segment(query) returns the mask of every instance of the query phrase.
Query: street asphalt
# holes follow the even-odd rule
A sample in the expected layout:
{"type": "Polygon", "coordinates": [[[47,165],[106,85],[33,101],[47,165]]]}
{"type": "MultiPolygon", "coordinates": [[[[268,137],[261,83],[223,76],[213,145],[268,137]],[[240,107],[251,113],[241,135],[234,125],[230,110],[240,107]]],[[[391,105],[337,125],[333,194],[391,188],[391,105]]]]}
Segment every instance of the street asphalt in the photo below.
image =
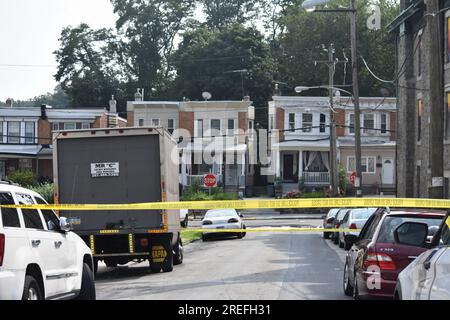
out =
{"type": "MultiPolygon", "coordinates": [[[[147,262],[130,264],[116,268],[108,268],[101,263],[96,278],[97,298],[110,300],[121,299],[182,300],[238,300],[317,299],[321,300],[338,299],[347,299],[342,290],[342,277],[345,252],[322,238],[322,233],[304,233],[263,232],[259,233],[248,233],[244,239],[222,239],[205,242],[197,241],[186,246],[183,265],[175,266],[172,273],[151,274],[147,262]]],[[[275,219],[245,220],[249,228],[290,226],[295,227],[304,226],[317,227],[322,221],[315,219],[296,219],[291,217],[280,221],[275,219]]],[[[191,221],[191,227],[196,227],[197,222],[191,221]]],[[[273,217],[281,215],[273,213],[273,217]]]]}

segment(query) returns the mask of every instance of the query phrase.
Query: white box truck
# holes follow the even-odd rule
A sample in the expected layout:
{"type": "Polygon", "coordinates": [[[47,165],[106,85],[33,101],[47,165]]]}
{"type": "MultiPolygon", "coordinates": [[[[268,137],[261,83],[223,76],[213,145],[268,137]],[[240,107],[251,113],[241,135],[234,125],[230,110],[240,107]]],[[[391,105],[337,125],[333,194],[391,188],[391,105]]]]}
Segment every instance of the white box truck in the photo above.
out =
{"type": "MultiPolygon", "coordinates": [[[[166,130],[159,128],[142,127],[138,128],[117,128],[58,131],[54,132],[54,150],[53,155],[55,191],[55,202],[59,204],[124,204],[175,201],[179,201],[179,172],[177,143],[166,130]]],[[[179,210],[146,210],[94,211],[61,211],[60,216],[66,217],[73,226],[73,231],[80,235],[92,250],[96,266],[100,260],[105,262],[107,266],[112,267],[132,261],[143,261],[148,259],[152,272],[171,272],[174,265],[181,264],[183,259],[183,253],[180,235],[179,210]]]]}

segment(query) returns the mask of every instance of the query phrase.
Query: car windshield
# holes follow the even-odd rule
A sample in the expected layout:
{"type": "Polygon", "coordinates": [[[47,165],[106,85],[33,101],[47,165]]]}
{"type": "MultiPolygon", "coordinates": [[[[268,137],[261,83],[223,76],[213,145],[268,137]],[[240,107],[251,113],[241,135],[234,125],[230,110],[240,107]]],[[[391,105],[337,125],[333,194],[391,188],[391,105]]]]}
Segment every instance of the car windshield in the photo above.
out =
{"type": "Polygon", "coordinates": [[[423,223],[427,224],[429,228],[435,226],[440,226],[442,222],[442,218],[431,217],[427,218],[420,218],[400,216],[387,216],[383,222],[382,227],[381,225],[380,231],[377,242],[380,243],[391,243],[395,242],[394,236],[394,232],[398,226],[406,222],[410,222],[423,223]]]}
{"type": "Polygon", "coordinates": [[[352,212],[352,218],[356,220],[360,220],[367,219],[378,209],[374,208],[365,208],[363,209],[353,209],[352,212]]]}
{"type": "Polygon", "coordinates": [[[216,210],[212,211],[208,211],[205,216],[205,218],[213,218],[222,217],[235,216],[236,214],[237,213],[233,210],[216,210]]]}
{"type": "Polygon", "coordinates": [[[328,213],[327,215],[327,219],[333,217],[335,217],[337,213],[339,210],[340,209],[331,209],[328,213]]]}

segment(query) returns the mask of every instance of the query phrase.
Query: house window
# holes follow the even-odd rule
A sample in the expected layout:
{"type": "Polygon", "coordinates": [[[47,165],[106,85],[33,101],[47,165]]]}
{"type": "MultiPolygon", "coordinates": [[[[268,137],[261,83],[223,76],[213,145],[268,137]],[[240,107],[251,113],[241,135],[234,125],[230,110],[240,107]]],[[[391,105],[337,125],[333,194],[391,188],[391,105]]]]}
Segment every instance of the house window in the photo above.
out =
{"type": "Polygon", "coordinates": [[[387,132],[388,127],[387,126],[387,115],[386,113],[382,113],[381,116],[381,134],[386,134],[387,132]]]}
{"type": "Polygon", "coordinates": [[[75,130],[76,128],[76,123],[72,122],[67,122],[69,123],[64,123],[64,130],[75,130]]]}
{"type": "Polygon", "coordinates": [[[33,122],[25,122],[25,144],[34,144],[35,142],[35,123],[33,122]]]}
{"type": "Polygon", "coordinates": [[[22,170],[32,170],[32,160],[30,159],[19,159],[19,169],[22,170]]]}
{"type": "Polygon", "coordinates": [[[423,103],[422,98],[419,98],[418,100],[417,113],[417,140],[420,141],[421,139],[421,127],[422,121],[423,103]]]}
{"type": "Polygon", "coordinates": [[[227,128],[227,135],[231,135],[234,134],[235,124],[235,123],[234,119],[228,119],[227,128]]]}
{"type": "Polygon", "coordinates": [[[289,115],[289,119],[288,126],[290,127],[288,127],[290,132],[295,132],[295,115],[294,113],[290,113],[289,115]]]}
{"type": "Polygon", "coordinates": [[[355,132],[355,115],[353,114],[349,114],[349,132],[350,134],[354,134],[355,132]]]}
{"type": "Polygon", "coordinates": [[[254,121],[250,120],[248,126],[249,130],[253,130],[253,122],[254,121]]]}
{"type": "Polygon", "coordinates": [[[320,133],[325,133],[326,131],[326,115],[324,114],[320,114],[320,133]]]}
{"type": "Polygon", "coordinates": [[[0,143],[3,143],[4,139],[3,130],[3,123],[4,122],[0,121],[0,143]]]}
{"type": "MultiPolygon", "coordinates": [[[[372,174],[376,173],[376,158],[374,157],[362,157],[361,160],[361,169],[362,173],[372,174]]],[[[356,164],[355,157],[352,156],[347,158],[347,171],[350,173],[356,172],[356,164]]]]}
{"type": "Polygon", "coordinates": [[[58,131],[59,129],[59,123],[55,122],[53,123],[52,124],[52,131],[58,131]]]}
{"type": "Polygon", "coordinates": [[[138,125],[139,127],[143,127],[144,125],[144,119],[139,119],[138,121],[138,125]]]}
{"type": "Polygon", "coordinates": [[[160,119],[153,119],[151,120],[152,126],[156,127],[159,127],[160,125],[160,119]]]}
{"type": "Polygon", "coordinates": [[[376,131],[372,130],[375,128],[375,118],[374,114],[364,114],[364,133],[367,134],[372,134],[376,131]]]}
{"type": "Polygon", "coordinates": [[[90,129],[90,123],[86,122],[83,122],[81,128],[84,129],[90,129]]]}
{"type": "Polygon", "coordinates": [[[196,134],[197,132],[197,137],[203,137],[203,119],[198,119],[197,122],[197,129],[196,134]]]}
{"type": "Polygon", "coordinates": [[[217,136],[221,134],[221,120],[219,119],[211,119],[210,124],[211,132],[211,136],[217,136]]]}
{"type": "Polygon", "coordinates": [[[313,118],[313,114],[309,113],[303,113],[302,116],[302,131],[306,133],[308,133],[312,131],[313,118]]]}
{"type": "Polygon", "coordinates": [[[168,123],[167,128],[170,134],[173,134],[173,132],[175,128],[175,119],[168,119],[168,123]]]}
{"type": "Polygon", "coordinates": [[[13,144],[19,144],[20,142],[20,122],[8,122],[7,126],[8,128],[8,134],[7,132],[8,137],[7,142],[13,144]]]}

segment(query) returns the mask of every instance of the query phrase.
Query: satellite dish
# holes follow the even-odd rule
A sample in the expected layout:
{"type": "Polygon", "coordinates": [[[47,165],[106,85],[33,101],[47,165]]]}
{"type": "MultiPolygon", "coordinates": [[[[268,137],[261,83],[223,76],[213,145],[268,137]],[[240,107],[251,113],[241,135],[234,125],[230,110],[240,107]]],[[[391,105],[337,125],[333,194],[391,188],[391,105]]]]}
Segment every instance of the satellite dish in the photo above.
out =
{"type": "Polygon", "coordinates": [[[211,93],[207,92],[204,92],[203,91],[202,96],[205,100],[206,101],[210,100],[212,97],[211,93]]]}

